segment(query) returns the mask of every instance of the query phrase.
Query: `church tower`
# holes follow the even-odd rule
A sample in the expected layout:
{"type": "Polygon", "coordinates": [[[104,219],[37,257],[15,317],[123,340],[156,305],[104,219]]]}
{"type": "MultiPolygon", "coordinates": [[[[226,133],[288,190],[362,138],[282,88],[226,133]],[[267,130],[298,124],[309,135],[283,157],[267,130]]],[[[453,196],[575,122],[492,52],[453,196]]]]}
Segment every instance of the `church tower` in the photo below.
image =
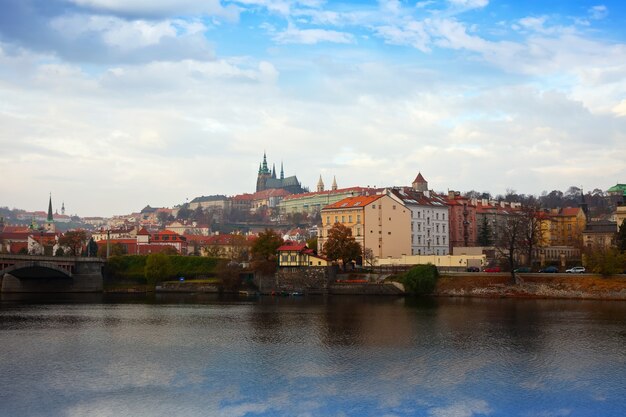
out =
{"type": "MultiPolygon", "coordinates": [[[[267,179],[272,178],[272,172],[269,170],[267,162],[266,154],[264,151],[263,160],[259,168],[257,180],[256,191],[262,191],[266,189],[266,185],[267,179]]],[[[274,174],[275,177],[275,171],[274,174]]]]}
{"type": "Polygon", "coordinates": [[[334,192],[335,191],[338,189],[335,175],[333,178],[333,182],[331,188],[334,192]]]}
{"type": "Polygon", "coordinates": [[[324,190],[324,184],[321,176],[320,174],[319,180],[317,184],[317,192],[323,192],[324,190]]]}
{"type": "Polygon", "coordinates": [[[413,190],[417,191],[424,192],[428,191],[428,183],[424,178],[421,173],[418,172],[418,174],[414,181],[413,180],[412,186],[413,190]]]}
{"type": "Polygon", "coordinates": [[[54,232],[55,230],[54,220],[53,216],[51,199],[51,195],[50,193],[48,210],[46,222],[44,227],[46,232],[54,232]]]}

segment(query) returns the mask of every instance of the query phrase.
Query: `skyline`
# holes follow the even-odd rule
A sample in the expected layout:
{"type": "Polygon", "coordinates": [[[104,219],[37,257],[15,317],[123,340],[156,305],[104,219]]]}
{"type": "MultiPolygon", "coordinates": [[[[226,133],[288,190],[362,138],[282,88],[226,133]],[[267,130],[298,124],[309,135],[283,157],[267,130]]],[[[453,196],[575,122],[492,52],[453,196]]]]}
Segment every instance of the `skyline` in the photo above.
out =
{"type": "Polygon", "coordinates": [[[238,1],[0,0],[0,141],[1,205],[32,210],[45,209],[50,191],[55,206],[63,201],[69,213],[85,216],[124,214],[150,206],[173,206],[202,195],[252,193],[264,150],[270,164],[284,164],[285,175],[294,175],[313,191],[321,174],[327,187],[335,176],[340,187],[409,185],[420,171],[434,190],[484,191],[503,195],[507,189],[534,195],[575,186],[606,189],[626,179],[626,29],[621,26],[626,16],[626,6],[616,1],[566,1],[518,3],[482,0],[349,2],[242,0],[238,1]]]}

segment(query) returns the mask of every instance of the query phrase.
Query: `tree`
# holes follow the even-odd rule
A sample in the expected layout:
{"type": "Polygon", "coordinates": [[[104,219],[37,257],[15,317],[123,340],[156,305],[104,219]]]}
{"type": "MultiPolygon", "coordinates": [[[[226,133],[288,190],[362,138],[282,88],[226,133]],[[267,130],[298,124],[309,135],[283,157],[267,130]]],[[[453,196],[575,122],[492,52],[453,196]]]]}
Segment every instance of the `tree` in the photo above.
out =
{"type": "Polygon", "coordinates": [[[312,237],[306,240],[307,247],[311,249],[317,254],[318,240],[318,238],[316,237],[312,237]]]}
{"type": "Polygon", "coordinates": [[[96,242],[95,242],[93,238],[90,238],[88,243],[87,246],[86,256],[90,257],[94,257],[98,255],[98,246],[96,242]]]}
{"type": "Polygon", "coordinates": [[[491,246],[493,242],[492,236],[493,234],[491,227],[487,218],[487,216],[483,216],[482,222],[480,223],[478,231],[478,246],[491,246]]]}
{"type": "Polygon", "coordinates": [[[511,274],[511,283],[516,283],[516,279],[514,271],[518,253],[523,246],[525,237],[526,222],[524,216],[519,213],[515,213],[508,216],[499,226],[498,239],[496,243],[496,248],[499,254],[507,259],[511,274]]]}
{"type": "Polygon", "coordinates": [[[371,248],[364,248],[363,251],[363,257],[364,263],[365,263],[371,267],[373,267],[374,266],[376,262],[376,258],[371,248]]]}
{"type": "Polygon", "coordinates": [[[175,220],[175,219],[170,213],[163,211],[162,211],[157,214],[157,218],[161,226],[164,227],[166,223],[175,220]]]}
{"type": "Polygon", "coordinates": [[[532,267],[532,259],[534,251],[541,242],[543,238],[543,232],[540,213],[540,208],[537,203],[531,203],[522,207],[523,225],[523,238],[522,245],[525,250],[528,265],[532,267]]]}
{"type": "Polygon", "coordinates": [[[87,238],[86,232],[83,230],[76,230],[74,231],[69,231],[59,238],[59,245],[67,247],[70,249],[72,255],[76,256],[80,256],[83,247],[87,238]]]}
{"type": "Polygon", "coordinates": [[[324,244],[323,252],[329,260],[334,261],[341,259],[343,269],[345,270],[347,263],[357,259],[362,254],[361,246],[352,235],[351,229],[339,223],[335,223],[328,232],[328,238],[324,244]]]}
{"type": "Polygon", "coordinates": [[[190,218],[192,214],[193,213],[188,204],[184,204],[184,205],[180,207],[177,213],[176,219],[181,220],[186,220],[190,218]]]}
{"type": "Polygon", "coordinates": [[[253,269],[265,274],[271,274],[276,270],[277,250],[284,242],[282,238],[278,233],[271,229],[265,229],[265,231],[259,234],[257,238],[254,242],[251,249],[252,259],[253,260],[252,265],[253,269]]]}
{"type": "Polygon", "coordinates": [[[437,268],[432,264],[427,264],[425,265],[417,265],[413,267],[403,276],[402,281],[405,287],[406,292],[416,295],[426,295],[431,294],[435,289],[437,281],[439,276],[437,268]]]}
{"type": "Polygon", "coordinates": [[[626,220],[623,220],[622,223],[619,228],[616,240],[617,246],[618,249],[622,252],[626,252],[626,220]]]}
{"type": "Polygon", "coordinates": [[[58,247],[56,251],[54,256],[58,257],[62,257],[65,256],[65,252],[63,248],[62,247],[58,247]]]}
{"type": "Polygon", "coordinates": [[[171,277],[173,273],[172,263],[168,255],[160,253],[150,254],[146,259],[146,264],[144,270],[144,274],[146,279],[149,284],[154,285],[171,277]]]}
{"type": "Polygon", "coordinates": [[[626,254],[622,253],[616,248],[595,248],[586,254],[586,265],[591,272],[603,275],[604,276],[609,276],[621,273],[626,266],[626,254]]]}

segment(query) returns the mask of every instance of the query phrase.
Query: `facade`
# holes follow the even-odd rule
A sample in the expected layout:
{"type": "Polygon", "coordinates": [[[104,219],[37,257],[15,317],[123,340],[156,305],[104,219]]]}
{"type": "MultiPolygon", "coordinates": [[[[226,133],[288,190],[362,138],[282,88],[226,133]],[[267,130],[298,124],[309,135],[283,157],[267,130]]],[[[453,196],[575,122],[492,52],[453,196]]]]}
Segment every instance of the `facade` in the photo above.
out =
{"type": "Polygon", "coordinates": [[[449,255],[449,210],[445,200],[439,196],[430,193],[427,189],[424,191],[419,191],[414,188],[396,188],[387,190],[388,195],[404,205],[411,213],[410,227],[411,235],[411,251],[406,255],[449,255]]]}
{"type": "Polygon", "coordinates": [[[481,199],[472,199],[470,205],[476,207],[476,221],[477,243],[480,246],[480,239],[482,228],[487,227],[490,234],[490,246],[496,244],[499,240],[500,236],[500,232],[506,224],[510,216],[518,214],[521,208],[521,204],[519,203],[481,199]]]}
{"type": "Polygon", "coordinates": [[[227,212],[230,208],[230,199],[223,195],[213,195],[209,196],[203,196],[194,198],[189,204],[189,209],[194,210],[200,207],[203,209],[208,209],[222,213],[227,212]]]}
{"type": "Polygon", "coordinates": [[[254,198],[252,194],[245,193],[240,195],[233,196],[231,199],[231,207],[233,210],[242,212],[246,213],[251,211],[252,206],[252,202],[254,198]]]}
{"type": "Polygon", "coordinates": [[[305,192],[296,176],[285,177],[283,167],[281,162],[280,177],[277,177],[275,167],[269,170],[266,155],[264,152],[263,160],[259,167],[256,186],[256,192],[258,192],[270,189],[282,189],[286,191],[290,194],[296,194],[305,192]]]}
{"type": "Polygon", "coordinates": [[[251,211],[256,211],[263,208],[274,209],[278,207],[283,198],[289,195],[288,191],[284,189],[267,189],[262,191],[257,192],[252,195],[251,207],[251,211]]]}
{"type": "Polygon", "coordinates": [[[351,229],[352,235],[361,246],[363,250],[369,249],[375,258],[398,257],[411,254],[411,235],[410,231],[411,211],[396,200],[385,194],[349,197],[323,208],[321,213],[322,225],[318,238],[318,252],[322,253],[323,246],[328,237],[328,232],[335,223],[339,223],[351,229]]]}
{"type": "Polygon", "coordinates": [[[279,267],[313,267],[326,266],[329,264],[328,260],[321,256],[316,255],[313,250],[308,248],[306,244],[288,244],[280,246],[277,250],[278,256],[279,267]]]}
{"type": "Polygon", "coordinates": [[[615,222],[607,221],[599,221],[595,222],[588,222],[582,233],[583,246],[588,249],[605,249],[615,246],[617,233],[616,230],[616,226],[615,222]]]}
{"type": "Polygon", "coordinates": [[[449,191],[446,201],[449,207],[450,250],[456,247],[461,247],[476,246],[477,236],[476,208],[468,198],[461,196],[459,192],[449,191]]]}
{"type": "Polygon", "coordinates": [[[355,187],[340,189],[334,187],[330,190],[324,190],[323,183],[320,185],[318,182],[318,191],[291,195],[285,197],[279,204],[280,213],[284,215],[294,213],[319,213],[321,209],[327,206],[349,197],[353,197],[363,195],[372,195],[376,193],[376,190],[371,188],[355,187]]]}
{"type": "Polygon", "coordinates": [[[619,228],[623,225],[626,220],[626,204],[621,204],[616,207],[615,217],[616,225],[616,231],[619,231],[619,228]]]}
{"type": "Polygon", "coordinates": [[[541,246],[547,247],[552,246],[582,247],[582,233],[585,228],[586,222],[586,216],[582,207],[565,207],[567,208],[555,209],[543,213],[541,222],[542,232],[542,238],[541,246]]]}

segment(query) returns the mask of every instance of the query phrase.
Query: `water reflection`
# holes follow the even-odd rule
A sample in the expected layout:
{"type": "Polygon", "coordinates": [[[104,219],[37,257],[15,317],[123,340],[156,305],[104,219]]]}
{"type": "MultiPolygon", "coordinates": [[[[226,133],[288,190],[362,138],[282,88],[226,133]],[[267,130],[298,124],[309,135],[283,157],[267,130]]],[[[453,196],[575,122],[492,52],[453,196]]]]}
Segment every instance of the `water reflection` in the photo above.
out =
{"type": "Polygon", "coordinates": [[[545,300],[427,299],[347,297],[286,298],[270,297],[248,300],[217,295],[126,295],[70,296],[57,294],[52,297],[2,296],[0,312],[0,416],[135,416],[139,415],[232,416],[385,416],[558,416],[624,416],[622,400],[626,390],[626,303],[612,302],[545,300]]]}

